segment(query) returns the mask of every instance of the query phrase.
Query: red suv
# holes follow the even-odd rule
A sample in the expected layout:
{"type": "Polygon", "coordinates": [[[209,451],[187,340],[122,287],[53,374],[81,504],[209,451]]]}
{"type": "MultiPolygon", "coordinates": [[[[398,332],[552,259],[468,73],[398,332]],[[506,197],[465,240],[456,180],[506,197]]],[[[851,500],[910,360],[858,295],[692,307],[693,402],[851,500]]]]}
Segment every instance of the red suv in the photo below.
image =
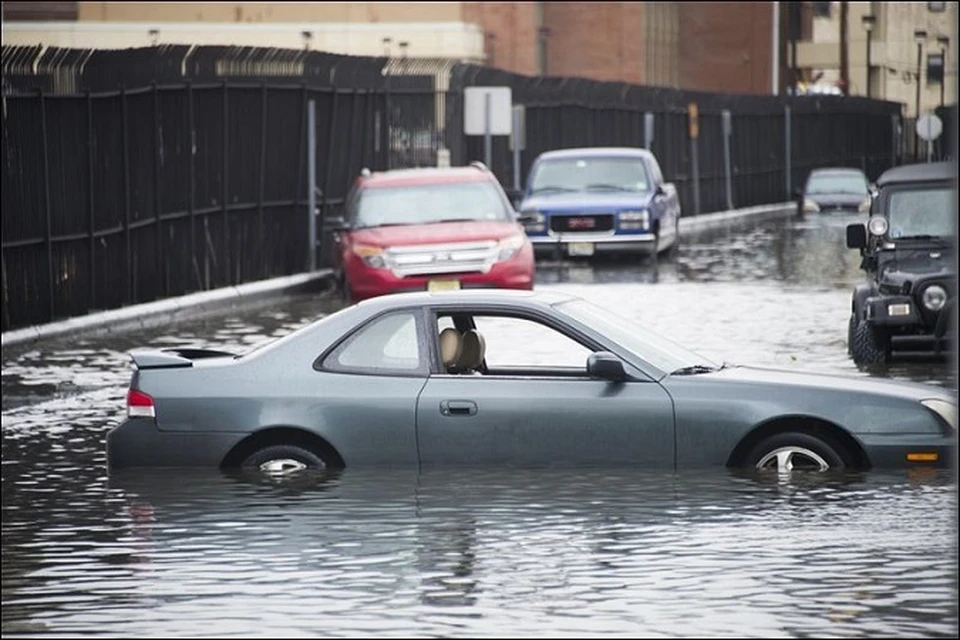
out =
{"type": "Polygon", "coordinates": [[[532,246],[511,204],[495,176],[479,162],[466,167],[408,169],[374,173],[365,170],[355,182],[346,198],[346,219],[335,221],[333,266],[345,299],[352,302],[394,292],[472,288],[532,289],[534,281],[534,259],[532,246]]]}

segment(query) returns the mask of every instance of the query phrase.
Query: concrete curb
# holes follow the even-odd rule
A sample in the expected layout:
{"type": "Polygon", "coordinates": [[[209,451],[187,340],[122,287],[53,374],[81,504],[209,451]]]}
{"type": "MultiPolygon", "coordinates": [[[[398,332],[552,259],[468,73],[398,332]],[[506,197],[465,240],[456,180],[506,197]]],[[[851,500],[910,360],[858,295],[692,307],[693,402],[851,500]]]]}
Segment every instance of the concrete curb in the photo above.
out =
{"type": "Polygon", "coordinates": [[[151,302],[87,315],[42,325],[37,325],[3,333],[0,337],[3,347],[32,342],[69,334],[120,331],[158,326],[181,318],[236,305],[240,305],[271,296],[310,288],[333,276],[330,269],[258,281],[151,302]]]}
{"type": "Polygon", "coordinates": [[[687,217],[681,217],[679,223],[680,232],[692,232],[722,227],[728,224],[741,221],[746,218],[784,214],[788,214],[796,210],[796,202],[782,202],[745,208],[687,217]]]}

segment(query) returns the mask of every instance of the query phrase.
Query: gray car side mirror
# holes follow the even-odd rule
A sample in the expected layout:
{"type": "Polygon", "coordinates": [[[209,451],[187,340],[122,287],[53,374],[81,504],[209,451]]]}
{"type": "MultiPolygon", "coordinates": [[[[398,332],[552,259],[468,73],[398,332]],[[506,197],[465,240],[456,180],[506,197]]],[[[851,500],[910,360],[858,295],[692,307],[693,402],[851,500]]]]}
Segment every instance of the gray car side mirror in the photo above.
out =
{"type": "Polygon", "coordinates": [[[622,362],[615,354],[605,351],[600,351],[591,354],[587,360],[587,371],[589,375],[615,382],[621,382],[627,380],[627,375],[622,362]]]}

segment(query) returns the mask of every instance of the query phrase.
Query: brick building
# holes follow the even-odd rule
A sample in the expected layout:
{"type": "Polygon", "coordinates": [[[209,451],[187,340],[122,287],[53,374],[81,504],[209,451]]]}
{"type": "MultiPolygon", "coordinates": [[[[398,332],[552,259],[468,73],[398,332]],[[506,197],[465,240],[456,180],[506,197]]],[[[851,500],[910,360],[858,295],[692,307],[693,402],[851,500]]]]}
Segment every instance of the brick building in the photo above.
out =
{"type": "Polygon", "coordinates": [[[774,68],[778,53],[774,26],[779,2],[447,2],[261,3],[5,2],[3,39],[6,44],[45,44],[51,46],[118,48],[155,44],[214,44],[300,48],[306,46],[331,52],[358,55],[400,55],[399,42],[405,57],[482,63],[526,75],[573,76],[695,90],[768,94],[777,86],[774,68]]]}

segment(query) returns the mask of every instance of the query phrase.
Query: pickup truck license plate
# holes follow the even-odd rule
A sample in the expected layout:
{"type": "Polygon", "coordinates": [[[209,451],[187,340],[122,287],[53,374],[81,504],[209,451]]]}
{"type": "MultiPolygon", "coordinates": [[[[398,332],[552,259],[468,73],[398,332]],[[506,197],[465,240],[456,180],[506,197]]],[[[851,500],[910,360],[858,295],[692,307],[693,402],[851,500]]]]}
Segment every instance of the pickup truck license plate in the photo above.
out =
{"type": "Polygon", "coordinates": [[[568,255],[573,256],[592,256],[595,250],[594,243],[586,242],[573,242],[568,245],[568,255]]]}

